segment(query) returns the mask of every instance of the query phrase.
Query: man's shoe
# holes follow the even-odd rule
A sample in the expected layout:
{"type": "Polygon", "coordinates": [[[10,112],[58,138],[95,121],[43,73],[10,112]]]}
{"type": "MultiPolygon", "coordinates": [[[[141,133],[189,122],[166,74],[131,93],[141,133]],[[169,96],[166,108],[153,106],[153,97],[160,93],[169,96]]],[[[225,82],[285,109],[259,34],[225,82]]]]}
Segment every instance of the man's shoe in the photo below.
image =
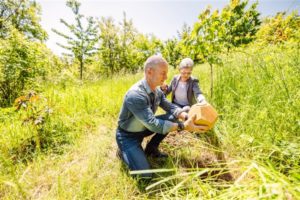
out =
{"type": "Polygon", "coordinates": [[[146,148],[145,153],[148,157],[149,156],[156,158],[167,158],[168,156],[168,154],[161,152],[156,148],[146,148]]]}

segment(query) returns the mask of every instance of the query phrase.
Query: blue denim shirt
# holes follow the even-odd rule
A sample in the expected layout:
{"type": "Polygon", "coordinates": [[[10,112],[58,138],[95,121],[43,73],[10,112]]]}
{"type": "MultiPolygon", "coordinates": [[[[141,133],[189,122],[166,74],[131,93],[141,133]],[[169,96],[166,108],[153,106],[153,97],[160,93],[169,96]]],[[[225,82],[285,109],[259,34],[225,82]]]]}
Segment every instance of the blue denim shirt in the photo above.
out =
{"type": "Polygon", "coordinates": [[[158,88],[155,89],[154,94],[155,95],[153,112],[151,108],[150,94],[153,93],[150,88],[146,80],[142,79],[131,87],[126,94],[124,100],[123,105],[120,112],[119,117],[118,123],[119,127],[129,132],[139,132],[143,131],[147,129],[156,133],[164,134],[168,133],[173,125],[173,122],[156,118],[154,114],[159,106],[168,113],[172,114],[178,118],[178,116],[182,111],[180,108],[173,104],[168,101],[162,91],[158,88]]]}

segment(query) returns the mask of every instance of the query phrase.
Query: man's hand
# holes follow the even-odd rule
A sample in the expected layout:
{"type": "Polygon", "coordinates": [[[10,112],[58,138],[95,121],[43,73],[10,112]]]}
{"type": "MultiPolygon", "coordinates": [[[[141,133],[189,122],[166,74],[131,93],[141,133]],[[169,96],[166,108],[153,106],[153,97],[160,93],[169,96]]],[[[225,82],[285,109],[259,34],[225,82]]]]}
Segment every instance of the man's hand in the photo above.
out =
{"type": "Polygon", "coordinates": [[[196,115],[191,116],[193,117],[187,118],[189,119],[185,121],[184,124],[185,130],[192,132],[198,132],[203,133],[209,130],[209,127],[204,125],[195,125],[194,122],[196,118],[196,115]]]}
{"type": "Polygon", "coordinates": [[[180,119],[184,121],[186,121],[188,118],[188,113],[186,112],[181,112],[178,117],[180,119]]]}

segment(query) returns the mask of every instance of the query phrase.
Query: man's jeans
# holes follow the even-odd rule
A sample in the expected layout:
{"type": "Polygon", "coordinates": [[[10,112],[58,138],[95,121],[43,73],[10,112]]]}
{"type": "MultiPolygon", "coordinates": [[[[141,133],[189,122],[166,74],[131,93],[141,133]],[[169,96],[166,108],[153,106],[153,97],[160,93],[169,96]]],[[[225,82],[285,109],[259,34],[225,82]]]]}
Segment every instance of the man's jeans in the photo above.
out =
{"type": "MultiPolygon", "coordinates": [[[[141,132],[135,133],[127,132],[118,128],[116,131],[116,138],[118,146],[121,152],[121,156],[126,165],[128,166],[130,170],[146,170],[151,169],[143,149],[141,145],[144,138],[154,133],[149,130],[146,130],[141,132]]],[[[158,147],[161,142],[167,135],[160,134],[156,133],[152,138],[150,142],[146,145],[154,148],[158,148],[158,147]]],[[[178,120],[172,115],[170,114],[165,114],[163,115],[156,116],[157,118],[174,122],[178,120]]],[[[152,177],[152,173],[142,173],[139,177],[146,178],[150,178],[152,177]]]]}

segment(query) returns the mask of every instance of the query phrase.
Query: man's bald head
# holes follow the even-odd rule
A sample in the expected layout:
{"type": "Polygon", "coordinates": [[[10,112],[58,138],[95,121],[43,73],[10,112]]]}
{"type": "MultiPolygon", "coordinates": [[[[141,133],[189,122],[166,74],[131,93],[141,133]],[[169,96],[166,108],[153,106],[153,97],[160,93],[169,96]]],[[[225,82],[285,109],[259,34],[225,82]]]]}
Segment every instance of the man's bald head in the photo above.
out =
{"type": "Polygon", "coordinates": [[[146,61],[144,65],[144,76],[153,92],[157,86],[161,86],[167,78],[168,68],[168,63],[162,56],[156,55],[149,57],[146,61]]]}
{"type": "Polygon", "coordinates": [[[151,68],[152,68],[152,69],[162,64],[164,65],[168,65],[167,61],[161,56],[157,55],[152,55],[154,56],[150,56],[146,61],[144,65],[144,72],[148,71],[146,70],[151,68]]]}

